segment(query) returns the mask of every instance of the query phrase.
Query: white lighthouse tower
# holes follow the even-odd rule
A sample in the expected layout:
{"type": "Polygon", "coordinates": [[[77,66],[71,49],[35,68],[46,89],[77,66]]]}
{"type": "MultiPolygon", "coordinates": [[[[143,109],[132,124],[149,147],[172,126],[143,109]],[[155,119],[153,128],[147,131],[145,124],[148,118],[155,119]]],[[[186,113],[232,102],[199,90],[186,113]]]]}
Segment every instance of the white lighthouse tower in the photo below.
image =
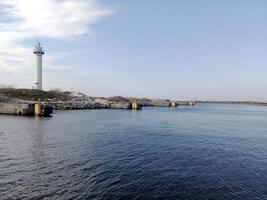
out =
{"type": "Polygon", "coordinates": [[[42,57],[44,53],[44,52],[39,42],[36,42],[33,52],[36,56],[36,68],[37,66],[36,72],[36,76],[37,74],[36,80],[37,90],[42,90],[42,57]]]}

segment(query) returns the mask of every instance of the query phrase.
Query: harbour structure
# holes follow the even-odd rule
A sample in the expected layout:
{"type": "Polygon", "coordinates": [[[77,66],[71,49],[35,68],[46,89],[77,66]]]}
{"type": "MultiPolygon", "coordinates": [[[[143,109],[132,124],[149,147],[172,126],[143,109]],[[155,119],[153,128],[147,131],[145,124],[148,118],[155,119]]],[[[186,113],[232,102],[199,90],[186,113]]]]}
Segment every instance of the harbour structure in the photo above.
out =
{"type": "Polygon", "coordinates": [[[174,101],[170,102],[169,106],[172,107],[177,107],[178,105],[178,103],[174,101]]]}
{"type": "Polygon", "coordinates": [[[0,103],[0,114],[18,115],[31,116],[49,116],[53,113],[53,109],[51,106],[43,105],[39,102],[37,103],[0,103]]]}
{"type": "Polygon", "coordinates": [[[181,101],[177,102],[178,106],[193,106],[197,104],[197,101],[181,101]]]}
{"type": "Polygon", "coordinates": [[[142,109],[142,105],[136,102],[110,102],[108,108],[113,109],[121,109],[136,110],[140,110],[142,109]]]}
{"type": "Polygon", "coordinates": [[[34,113],[34,104],[18,103],[0,103],[0,114],[4,114],[21,115],[33,115],[34,113]]]}
{"type": "Polygon", "coordinates": [[[127,102],[110,102],[108,108],[113,109],[131,109],[131,104],[127,102]]]}
{"type": "Polygon", "coordinates": [[[138,110],[142,109],[142,105],[140,104],[136,101],[135,101],[131,103],[130,103],[132,111],[133,110],[138,110]]]}
{"type": "Polygon", "coordinates": [[[47,117],[52,115],[51,114],[53,113],[53,107],[51,106],[46,105],[42,104],[41,104],[40,100],[38,103],[35,103],[34,110],[34,115],[37,116],[43,116],[47,117]]]}
{"type": "Polygon", "coordinates": [[[33,52],[36,56],[36,87],[37,85],[36,89],[38,90],[42,90],[42,57],[45,53],[41,46],[40,42],[37,41],[34,48],[33,52]]]}

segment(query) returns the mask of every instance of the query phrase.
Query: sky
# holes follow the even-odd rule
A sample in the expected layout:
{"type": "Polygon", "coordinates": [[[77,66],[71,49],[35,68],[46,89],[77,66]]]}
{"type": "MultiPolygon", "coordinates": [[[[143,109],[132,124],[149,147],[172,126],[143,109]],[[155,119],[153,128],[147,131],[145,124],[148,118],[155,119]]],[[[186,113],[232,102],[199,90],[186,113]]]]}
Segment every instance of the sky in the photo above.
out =
{"type": "Polygon", "coordinates": [[[21,88],[33,88],[36,81],[36,74],[35,58],[32,52],[35,41],[40,41],[46,53],[43,58],[43,86],[44,90],[55,89],[80,91],[92,96],[113,96],[117,95],[156,98],[165,98],[177,100],[254,100],[267,101],[267,0],[227,0],[223,1],[215,0],[131,0],[0,0],[0,84],[11,85],[21,88]]]}

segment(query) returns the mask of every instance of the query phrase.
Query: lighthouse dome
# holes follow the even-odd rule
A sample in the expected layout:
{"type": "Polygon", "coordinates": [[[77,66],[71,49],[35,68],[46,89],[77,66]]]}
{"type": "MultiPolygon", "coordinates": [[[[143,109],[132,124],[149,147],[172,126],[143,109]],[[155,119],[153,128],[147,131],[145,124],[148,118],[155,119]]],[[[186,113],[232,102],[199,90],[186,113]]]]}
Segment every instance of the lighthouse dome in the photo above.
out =
{"type": "Polygon", "coordinates": [[[34,48],[33,53],[36,54],[44,54],[44,52],[39,41],[37,41],[34,48]]]}

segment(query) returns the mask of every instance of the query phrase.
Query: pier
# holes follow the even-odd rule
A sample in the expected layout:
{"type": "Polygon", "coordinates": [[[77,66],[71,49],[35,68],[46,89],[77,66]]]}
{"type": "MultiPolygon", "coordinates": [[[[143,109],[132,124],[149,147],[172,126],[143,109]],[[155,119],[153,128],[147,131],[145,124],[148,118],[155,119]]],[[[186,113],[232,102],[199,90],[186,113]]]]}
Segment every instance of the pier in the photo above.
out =
{"type": "Polygon", "coordinates": [[[115,102],[117,103],[110,103],[109,106],[110,109],[121,109],[136,110],[140,110],[142,109],[142,105],[136,102],[124,103],[119,103],[115,102]]]}
{"type": "Polygon", "coordinates": [[[0,113],[2,114],[19,115],[26,115],[31,116],[29,115],[34,115],[34,104],[20,104],[4,103],[0,103],[0,113]]]}
{"type": "Polygon", "coordinates": [[[0,103],[0,114],[18,115],[29,116],[50,116],[53,112],[53,108],[50,106],[43,105],[39,103],[0,103]]]}

